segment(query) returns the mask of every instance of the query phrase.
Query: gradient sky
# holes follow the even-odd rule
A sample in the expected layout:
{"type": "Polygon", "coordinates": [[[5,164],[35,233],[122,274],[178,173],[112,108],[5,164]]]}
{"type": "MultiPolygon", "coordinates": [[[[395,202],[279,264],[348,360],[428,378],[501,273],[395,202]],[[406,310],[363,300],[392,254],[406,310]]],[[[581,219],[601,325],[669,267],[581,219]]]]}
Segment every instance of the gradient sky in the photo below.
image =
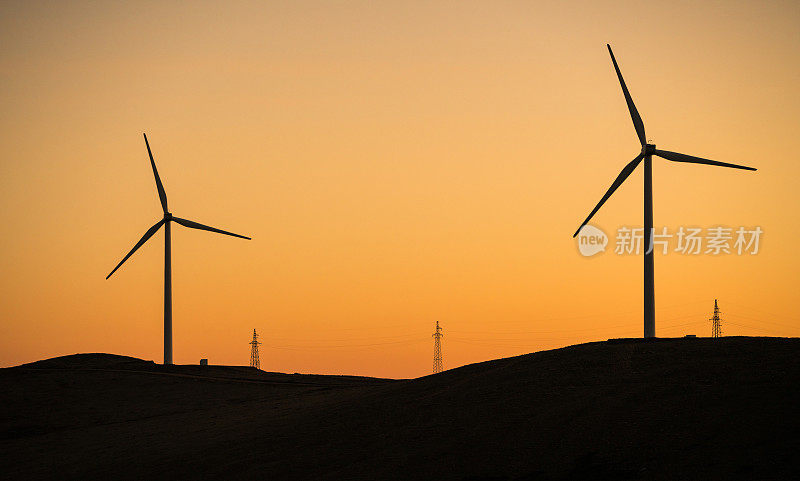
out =
{"type": "MultiPolygon", "coordinates": [[[[252,328],[262,333],[261,365],[265,370],[412,377],[430,373],[434,321],[444,326],[444,368],[609,337],[642,336],[642,256],[580,256],[571,235],[639,146],[605,46],[611,43],[651,139],[661,148],[757,167],[756,173],[654,159],[655,226],[762,226],[761,252],[754,256],[655,256],[657,335],[709,334],[713,299],[720,299],[725,335],[800,335],[798,242],[800,89],[800,5],[796,2],[492,2],[208,2],[188,8],[184,2],[3,2],[0,6],[0,123],[4,148],[0,169],[0,367],[76,352],[109,352],[162,361],[163,234],[157,234],[108,281],[103,278],[161,214],[141,132],[147,132],[174,214],[254,237],[249,241],[173,227],[174,362],[178,363],[247,364],[252,328]]],[[[638,170],[593,219],[608,232],[642,223],[642,172],[638,170]]]]}

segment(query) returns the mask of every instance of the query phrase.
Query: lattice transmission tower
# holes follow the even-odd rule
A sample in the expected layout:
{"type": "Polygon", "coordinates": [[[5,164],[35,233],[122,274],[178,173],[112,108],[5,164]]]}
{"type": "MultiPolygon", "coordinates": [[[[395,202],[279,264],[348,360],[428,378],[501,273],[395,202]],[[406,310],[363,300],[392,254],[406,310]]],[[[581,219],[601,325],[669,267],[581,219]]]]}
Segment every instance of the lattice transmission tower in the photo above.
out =
{"type": "Polygon", "coordinates": [[[440,326],[438,321],[436,321],[436,325],[435,332],[433,335],[434,341],[434,350],[433,369],[433,373],[439,373],[443,371],[443,364],[441,346],[441,339],[443,335],[442,330],[440,326]]]}
{"type": "Polygon", "coordinates": [[[260,369],[260,361],[259,356],[258,345],[261,344],[257,339],[258,337],[255,329],[254,328],[252,341],[249,344],[251,345],[250,364],[251,367],[255,367],[256,369],[260,369]]]}
{"type": "Polygon", "coordinates": [[[722,336],[721,321],[719,316],[721,312],[718,306],[717,300],[715,298],[715,303],[713,317],[708,320],[712,321],[712,338],[718,338],[722,336]]]}

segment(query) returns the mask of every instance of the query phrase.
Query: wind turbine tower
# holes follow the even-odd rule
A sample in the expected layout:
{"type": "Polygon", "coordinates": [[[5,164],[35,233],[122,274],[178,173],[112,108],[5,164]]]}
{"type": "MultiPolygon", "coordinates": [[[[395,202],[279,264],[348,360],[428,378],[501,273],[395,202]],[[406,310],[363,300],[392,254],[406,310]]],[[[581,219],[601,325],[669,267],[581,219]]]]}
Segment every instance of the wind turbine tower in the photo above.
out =
{"type": "Polygon", "coordinates": [[[433,371],[434,374],[439,373],[443,371],[443,364],[441,346],[441,339],[443,336],[442,330],[440,326],[438,321],[436,321],[436,325],[435,332],[433,335],[434,341],[434,348],[433,371]]]}
{"type": "Polygon", "coordinates": [[[250,362],[250,366],[260,370],[260,361],[259,356],[258,345],[261,344],[258,340],[258,338],[255,328],[253,332],[253,337],[250,343],[251,347],[250,362]]]}
{"type": "Polygon", "coordinates": [[[712,338],[717,338],[722,337],[721,320],[719,316],[721,312],[718,307],[717,299],[715,299],[715,304],[714,308],[713,317],[708,319],[712,321],[712,338]]]}

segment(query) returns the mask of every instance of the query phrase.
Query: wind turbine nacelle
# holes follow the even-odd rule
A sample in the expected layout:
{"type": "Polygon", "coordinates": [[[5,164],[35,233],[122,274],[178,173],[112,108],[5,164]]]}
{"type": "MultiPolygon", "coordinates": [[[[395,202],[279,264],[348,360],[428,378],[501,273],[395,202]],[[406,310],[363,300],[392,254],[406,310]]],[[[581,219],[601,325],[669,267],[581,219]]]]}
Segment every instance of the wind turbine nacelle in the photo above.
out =
{"type": "Polygon", "coordinates": [[[655,155],[656,150],[656,146],[653,144],[646,143],[643,149],[643,153],[646,155],[655,155]]]}

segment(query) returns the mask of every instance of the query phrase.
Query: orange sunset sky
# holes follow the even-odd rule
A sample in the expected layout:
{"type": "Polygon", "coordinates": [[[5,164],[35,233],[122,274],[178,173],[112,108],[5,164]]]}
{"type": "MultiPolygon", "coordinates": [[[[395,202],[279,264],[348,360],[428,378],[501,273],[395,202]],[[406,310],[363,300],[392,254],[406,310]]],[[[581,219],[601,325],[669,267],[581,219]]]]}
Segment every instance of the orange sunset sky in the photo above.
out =
{"type": "Polygon", "coordinates": [[[3,2],[0,6],[0,128],[4,146],[0,168],[0,367],[78,352],[108,352],[162,361],[163,232],[156,235],[109,280],[103,279],[161,213],[142,133],[147,132],[173,214],[253,237],[252,242],[173,226],[174,362],[247,365],[253,327],[262,335],[261,367],[273,371],[416,377],[431,372],[434,321],[442,322],[445,368],[588,341],[642,336],[642,258],[612,252],[616,228],[642,224],[642,168],[636,171],[592,221],[613,236],[607,253],[582,258],[571,235],[639,147],[605,44],[610,42],[651,139],[661,148],[759,168],[757,173],[654,159],[654,226],[761,227],[763,231],[758,255],[655,255],[656,327],[658,336],[709,335],[714,298],[719,298],[725,335],[800,336],[798,243],[800,86],[800,2],[727,1],[723,2],[345,2],[176,2],[3,2]]]}

